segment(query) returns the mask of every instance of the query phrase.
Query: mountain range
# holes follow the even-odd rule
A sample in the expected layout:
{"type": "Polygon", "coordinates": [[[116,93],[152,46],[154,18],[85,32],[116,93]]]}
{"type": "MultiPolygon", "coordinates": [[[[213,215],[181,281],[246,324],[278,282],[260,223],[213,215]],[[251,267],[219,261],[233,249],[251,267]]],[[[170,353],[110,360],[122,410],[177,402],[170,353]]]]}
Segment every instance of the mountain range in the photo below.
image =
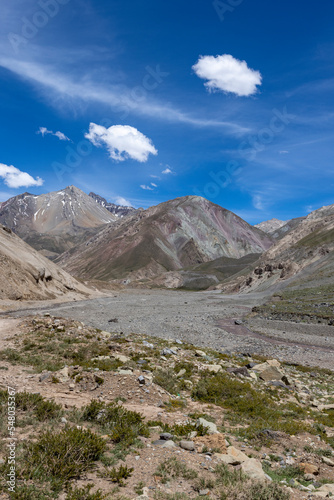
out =
{"type": "Polygon", "coordinates": [[[198,196],[187,196],[159,204],[144,211],[137,212],[115,223],[108,225],[96,235],[62,255],[58,261],[62,267],[77,276],[87,279],[112,280],[125,280],[132,282],[140,280],[148,280],[170,271],[176,271],[224,257],[238,259],[249,254],[260,254],[272,245],[272,239],[260,230],[251,226],[233,213],[198,196]]]}
{"type": "Polygon", "coordinates": [[[168,287],[199,290],[214,287],[230,292],[244,292],[282,287],[307,275],[317,278],[321,269],[322,276],[330,276],[334,263],[334,205],[323,207],[304,217],[282,221],[275,219],[252,226],[233,213],[201,197],[187,196],[168,201],[144,210],[114,205],[95,193],[87,194],[72,185],[62,190],[40,195],[24,193],[0,204],[0,217],[1,231],[0,248],[3,271],[1,282],[3,296],[20,296],[17,274],[26,277],[20,281],[28,284],[23,297],[34,295],[44,297],[68,291],[71,287],[67,287],[71,275],[80,280],[112,282],[117,285],[168,287]],[[45,278],[36,281],[36,268],[45,278]],[[14,289],[9,289],[5,282],[12,282],[14,289]],[[13,256],[15,244],[17,248],[16,261],[13,256]],[[51,273],[53,280],[45,279],[51,273]]]}
{"type": "Polygon", "coordinates": [[[53,259],[65,251],[92,236],[103,226],[117,220],[117,216],[112,213],[85,193],[74,186],[70,186],[65,189],[37,196],[29,193],[24,193],[14,197],[0,204],[0,223],[9,228],[34,248],[40,251],[46,256],[53,259]]]}

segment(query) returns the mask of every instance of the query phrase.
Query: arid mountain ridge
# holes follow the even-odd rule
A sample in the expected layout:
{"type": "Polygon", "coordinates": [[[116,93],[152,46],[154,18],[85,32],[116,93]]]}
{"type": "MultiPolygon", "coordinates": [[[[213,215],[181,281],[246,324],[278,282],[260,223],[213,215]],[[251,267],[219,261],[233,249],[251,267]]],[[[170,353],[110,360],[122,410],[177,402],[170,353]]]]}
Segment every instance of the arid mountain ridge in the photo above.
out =
{"type": "Polygon", "coordinates": [[[118,206],[93,193],[87,194],[72,185],[62,190],[38,196],[25,193],[0,204],[0,223],[14,232],[37,250],[58,263],[64,269],[78,279],[105,281],[123,285],[176,288],[203,289],[214,286],[230,292],[247,292],[254,289],[266,289],[283,285],[306,270],[320,265],[325,267],[324,274],[328,273],[332,265],[334,205],[317,210],[305,217],[283,221],[275,219],[252,226],[231,212],[198,196],[188,196],[165,202],[146,210],[118,206]]]}
{"type": "Polygon", "coordinates": [[[107,226],[94,237],[62,255],[58,262],[70,272],[85,279],[116,280],[126,280],[131,282],[150,279],[171,271],[176,271],[224,257],[238,259],[249,254],[260,254],[272,245],[272,239],[260,230],[251,226],[233,213],[200,197],[189,196],[162,203],[107,226]]]}

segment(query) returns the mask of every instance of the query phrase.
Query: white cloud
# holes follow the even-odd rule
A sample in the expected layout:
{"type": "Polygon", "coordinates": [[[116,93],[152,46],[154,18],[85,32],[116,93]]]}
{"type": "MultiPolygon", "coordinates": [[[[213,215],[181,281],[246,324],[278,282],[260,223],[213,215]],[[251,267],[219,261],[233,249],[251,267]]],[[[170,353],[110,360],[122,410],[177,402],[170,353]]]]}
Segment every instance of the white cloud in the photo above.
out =
{"type": "Polygon", "coordinates": [[[248,67],[246,61],[241,61],[228,54],[212,56],[201,56],[197,62],[192,68],[199,77],[208,81],[204,84],[209,91],[220,91],[233,93],[239,96],[249,96],[256,93],[258,85],[261,85],[262,77],[259,71],[256,71],[248,67]]]}
{"type": "Polygon", "coordinates": [[[153,191],[154,189],[154,188],[147,185],[140,185],[140,188],[144,190],[148,190],[153,191]]]}
{"type": "Polygon", "coordinates": [[[118,196],[114,198],[114,203],[121,206],[127,206],[125,207],[132,206],[130,202],[130,201],[121,196],[118,196]]]}
{"type": "Polygon", "coordinates": [[[151,178],[158,179],[160,180],[160,177],[156,175],[150,175],[151,178]]]}
{"type": "Polygon", "coordinates": [[[286,150],[282,150],[278,152],[280,153],[278,154],[287,154],[290,152],[286,150]]]}
{"type": "Polygon", "coordinates": [[[172,172],[172,171],[167,165],[167,168],[162,171],[162,174],[171,174],[172,172]]]}
{"type": "Polygon", "coordinates": [[[35,133],[40,134],[44,137],[46,135],[51,135],[57,137],[59,140],[64,141],[70,141],[70,139],[63,133],[59,131],[55,132],[52,131],[47,129],[46,127],[40,127],[38,131],[35,133]]]}
{"type": "Polygon", "coordinates": [[[151,186],[156,187],[158,187],[156,184],[151,182],[151,186]]]}
{"type": "Polygon", "coordinates": [[[106,146],[109,152],[111,158],[117,161],[123,161],[128,158],[136,160],[140,162],[147,162],[149,154],[157,155],[158,153],[151,140],[135,128],[127,125],[115,125],[108,128],[98,125],[94,123],[90,123],[89,132],[84,136],[91,141],[96,146],[106,146]]]}
{"type": "Polygon", "coordinates": [[[8,187],[13,188],[36,186],[43,186],[44,180],[38,177],[35,180],[30,174],[21,171],[14,166],[10,166],[0,163],[0,177],[5,180],[3,181],[8,187]]]}

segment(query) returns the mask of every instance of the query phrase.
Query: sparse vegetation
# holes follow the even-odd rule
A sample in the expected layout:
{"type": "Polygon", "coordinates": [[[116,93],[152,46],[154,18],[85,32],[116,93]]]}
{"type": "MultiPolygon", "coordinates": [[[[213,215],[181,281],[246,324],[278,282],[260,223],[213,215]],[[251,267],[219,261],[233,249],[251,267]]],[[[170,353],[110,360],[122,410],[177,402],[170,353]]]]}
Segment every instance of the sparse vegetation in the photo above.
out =
{"type": "Polygon", "coordinates": [[[148,425],[144,421],[143,417],[138,413],[127,410],[120,405],[113,403],[105,404],[93,399],[90,404],[83,409],[82,418],[83,421],[93,422],[99,425],[103,430],[109,434],[111,440],[115,443],[120,443],[122,446],[127,447],[133,444],[139,435],[149,437],[149,432],[148,425]]]}
{"type": "Polygon", "coordinates": [[[88,470],[92,467],[93,463],[99,459],[105,450],[106,446],[105,441],[100,437],[90,431],[76,428],[67,428],[59,432],[54,432],[50,430],[43,432],[36,441],[26,443],[21,461],[21,476],[27,479],[52,480],[57,480],[61,483],[66,482],[73,478],[78,478],[83,472],[88,470]]]}

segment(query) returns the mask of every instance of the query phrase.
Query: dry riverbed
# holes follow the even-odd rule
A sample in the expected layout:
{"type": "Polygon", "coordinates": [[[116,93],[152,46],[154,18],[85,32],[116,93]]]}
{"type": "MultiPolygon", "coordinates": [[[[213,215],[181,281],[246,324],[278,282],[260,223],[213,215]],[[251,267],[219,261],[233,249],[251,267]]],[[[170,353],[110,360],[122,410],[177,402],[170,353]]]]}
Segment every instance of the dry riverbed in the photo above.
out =
{"type": "Polygon", "coordinates": [[[43,313],[49,310],[54,315],[81,321],[86,324],[102,330],[125,334],[138,333],[168,339],[179,339],[200,346],[210,347],[226,353],[239,352],[264,355],[294,363],[333,369],[334,363],[334,326],[278,321],[250,318],[242,325],[235,325],[235,320],[246,318],[254,306],[260,305],[266,298],[266,294],[254,293],[239,295],[223,295],[219,292],[187,292],[160,290],[124,290],[115,292],[108,296],[88,300],[56,304],[46,302],[30,303],[29,308],[23,303],[14,303],[6,314],[15,317],[23,317],[28,314],[43,313]]]}

